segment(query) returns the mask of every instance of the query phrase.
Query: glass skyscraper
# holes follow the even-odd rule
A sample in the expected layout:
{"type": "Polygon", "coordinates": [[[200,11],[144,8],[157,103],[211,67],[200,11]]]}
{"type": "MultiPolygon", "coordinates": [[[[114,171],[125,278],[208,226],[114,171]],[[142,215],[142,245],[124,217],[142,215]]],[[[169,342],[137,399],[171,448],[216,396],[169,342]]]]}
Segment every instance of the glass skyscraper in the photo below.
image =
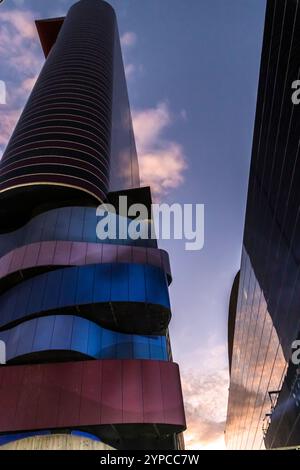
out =
{"type": "MultiPolygon", "coordinates": [[[[140,188],[137,158],[116,18],[111,6],[100,0],[82,0],[72,6],[65,18],[38,20],[36,24],[46,61],[3,156],[0,166],[0,340],[5,342],[7,364],[0,367],[0,445],[26,439],[18,448],[24,448],[28,439],[42,440],[41,436],[62,433],[100,441],[116,449],[173,449],[182,446],[181,432],[186,428],[178,365],[172,361],[168,330],[171,313],[168,287],[172,280],[168,254],[158,248],[156,240],[107,239],[100,241],[96,235],[97,218],[96,209],[102,201],[117,206],[118,195],[127,196],[130,203],[142,203],[151,208],[151,188],[140,188]]],[[[117,213],[114,217],[119,221],[124,216],[117,213]]],[[[151,221],[145,219],[144,224],[148,227],[151,221]]]]}
{"type": "Polygon", "coordinates": [[[233,449],[280,448],[300,445],[300,390],[299,367],[291,362],[293,340],[299,338],[300,328],[300,280],[299,273],[300,239],[300,166],[299,149],[300,127],[300,107],[292,102],[293,82],[299,78],[300,64],[300,6],[298,0],[269,0],[267,4],[251,164],[241,267],[240,273],[234,284],[231,297],[229,319],[229,352],[231,368],[226,438],[227,447],[233,449]]]}

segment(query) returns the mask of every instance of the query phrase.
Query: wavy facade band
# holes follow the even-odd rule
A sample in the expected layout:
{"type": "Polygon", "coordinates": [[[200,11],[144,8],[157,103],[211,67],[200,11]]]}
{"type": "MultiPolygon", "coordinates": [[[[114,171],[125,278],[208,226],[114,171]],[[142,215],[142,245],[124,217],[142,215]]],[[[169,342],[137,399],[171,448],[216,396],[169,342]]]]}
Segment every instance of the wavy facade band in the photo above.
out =
{"type": "MultiPolygon", "coordinates": [[[[151,204],[151,188],[140,188],[139,172],[118,29],[114,10],[103,0],[81,0],[71,7],[66,17],[35,21],[46,61],[0,163],[0,340],[6,343],[6,364],[0,367],[0,448],[31,449],[42,446],[44,441],[52,442],[54,447],[65,445],[72,448],[155,449],[177,449],[182,447],[182,433],[186,426],[178,365],[173,362],[168,330],[171,314],[168,288],[172,280],[168,254],[158,248],[156,240],[122,238],[100,241],[96,235],[97,220],[96,211],[99,202],[113,202],[120,195],[128,194],[136,202],[151,204]]],[[[121,220],[121,215],[110,213],[118,225],[121,220]]],[[[145,219],[144,225],[149,228],[152,222],[145,219]]]]}

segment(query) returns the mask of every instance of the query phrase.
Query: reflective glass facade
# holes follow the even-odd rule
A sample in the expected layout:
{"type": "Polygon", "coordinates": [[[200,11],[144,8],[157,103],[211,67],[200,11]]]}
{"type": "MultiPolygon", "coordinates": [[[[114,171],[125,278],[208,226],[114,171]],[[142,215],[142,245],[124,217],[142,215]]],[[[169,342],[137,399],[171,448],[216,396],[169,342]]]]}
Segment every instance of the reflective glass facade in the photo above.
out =
{"type": "Polygon", "coordinates": [[[269,0],[267,4],[253,145],[238,298],[234,330],[226,438],[228,449],[257,449],[267,447],[282,447],[300,444],[295,437],[296,415],[288,420],[284,417],[295,404],[292,387],[295,377],[288,366],[292,351],[292,341],[298,337],[300,326],[300,282],[299,275],[300,229],[299,209],[300,201],[300,161],[298,157],[300,129],[300,107],[292,103],[292,82],[299,78],[300,54],[300,6],[298,0],[269,0]]]}

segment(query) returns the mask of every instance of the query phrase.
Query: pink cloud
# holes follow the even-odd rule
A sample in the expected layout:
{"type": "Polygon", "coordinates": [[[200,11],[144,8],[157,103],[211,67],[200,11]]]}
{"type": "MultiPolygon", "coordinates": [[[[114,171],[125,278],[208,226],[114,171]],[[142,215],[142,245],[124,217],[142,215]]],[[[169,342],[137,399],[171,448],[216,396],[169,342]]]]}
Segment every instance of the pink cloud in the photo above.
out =
{"type": "MultiPolygon", "coordinates": [[[[128,59],[127,54],[127,50],[137,44],[137,38],[136,33],[128,31],[130,32],[126,32],[120,37],[121,44],[125,58],[126,59],[128,59]]],[[[127,79],[131,79],[135,74],[141,70],[141,66],[137,66],[133,63],[129,61],[125,60],[125,71],[126,77],[127,79]]]]}
{"type": "Polygon", "coordinates": [[[133,32],[125,32],[121,37],[121,45],[124,47],[131,47],[135,45],[137,41],[137,37],[135,33],[133,32]]]}
{"type": "Polygon", "coordinates": [[[185,443],[187,449],[202,450],[207,449],[225,449],[224,431],[226,422],[229,379],[227,359],[227,344],[219,343],[213,335],[208,337],[205,343],[198,347],[185,352],[178,358],[181,365],[181,376],[187,423],[187,430],[184,434],[185,443]]]}
{"type": "Polygon", "coordinates": [[[3,152],[10,138],[22,111],[21,109],[10,109],[6,106],[1,106],[0,109],[0,159],[2,158],[3,152]]]}
{"type": "MultiPolygon", "coordinates": [[[[30,11],[8,10],[10,11],[0,11],[1,28],[0,33],[0,53],[6,77],[6,105],[1,106],[0,113],[0,145],[3,149],[6,145],[10,137],[20,115],[23,107],[31,91],[43,62],[41,49],[34,21],[36,15],[30,11]]],[[[0,77],[0,79],[5,79],[5,77],[0,77]]]]}
{"type": "Polygon", "coordinates": [[[18,38],[23,37],[21,38],[28,39],[36,39],[36,32],[34,20],[33,13],[28,11],[27,12],[23,12],[19,10],[15,9],[13,10],[5,11],[1,11],[0,16],[2,23],[7,24],[13,27],[17,34],[19,35],[18,38]]]}
{"type": "Polygon", "coordinates": [[[220,371],[216,370],[208,374],[194,371],[182,372],[182,383],[187,423],[187,430],[185,434],[185,443],[187,449],[196,449],[225,448],[224,433],[226,420],[227,398],[227,393],[223,392],[228,389],[228,371],[225,369],[220,371]]]}
{"type": "Polygon", "coordinates": [[[157,139],[161,138],[161,135],[165,128],[171,124],[171,116],[170,112],[166,103],[160,103],[154,108],[138,111],[133,111],[133,119],[136,142],[139,151],[151,150],[157,141],[157,139]]]}
{"type": "Polygon", "coordinates": [[[40,68],[41,64],[41,50],[39,44],[38,36],[35,28],[34,19],[34,14],[31,12],[23,12],[16,10],[10,10],[12,11],[0,12],[1,27],[0,34],[0,52],[2,61],[5,62],[7,73],[16,73],[16,79],[23,76],[34,76],[40,68]]]}
{"type": "Polygon", "coordinates": [[[184,182],[184,178],[183,174],[187,166],[183,155],[183,151],[181,146],[173,142],[171,142],[163,148],[149,152],[142,153],[139,158],[141,179],[142,185],[151,185],[154,194],[159,195],[167,195],[171,190],[176,188],[184,182]]]}
{"type": "Polygon", "coordinates": [[[21,109],[16,109],[10,110],[6,109],[4,112],[2,107],[1,110],[1,116],[0,131],[1,129],[0,136],[0,146],[5,147],[10,137],[19,117],[21,113],[21,109]]]}
{"type": "Polygon", "coordinates": [[[172,117],[168,105],[162,101],[154,108],[133,112],[133,120],[137,149],[139,157],[140,172],[142,185],[150,185],[156,200],[160,198],[179,186],[184,183],[184,172],[187,168],[187,163],[182,146],[177,142],[169,140],[163,138],[163,133],[166,128],[172,124],[172,117]]]}
{"type": "Polygon", "coordinates": [[[133,76],[136,71],[136,66],[134,64],[130,63],[126,65],[125,66],[125,74],[127,79],[129,79],[133,76]]]}
{"type": "Polygon", "coordinates": [[[38,75],[34,77],[31,77],[24,79],[21,85],[22,90],[26,93],[30,93],[33,88],[38,77],[38,75]]]}
{"type": "MultiPolygon", "coordinates": [[[[40,69],[42,64],[42,53],[34,21],[35,15],[32,11],[23,12],[16,10],[0,12],[1,27],[0,34],[0,51],[1,57],[8,75],[12,75],[14,80],[14,87],[18,89],[18,82],[22,83],[26,79],[35,77],[40,69]]],[[[12,96],[13,91],[9,92],[12,96]]]]}

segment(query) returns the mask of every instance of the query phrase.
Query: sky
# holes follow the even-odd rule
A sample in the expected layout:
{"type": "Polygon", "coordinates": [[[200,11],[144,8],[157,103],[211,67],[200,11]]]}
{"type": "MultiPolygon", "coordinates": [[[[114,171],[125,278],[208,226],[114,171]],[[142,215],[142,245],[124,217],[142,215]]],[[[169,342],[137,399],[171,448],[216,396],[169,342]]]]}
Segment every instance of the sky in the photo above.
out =
{"type": "MultiPolygon", "coordinates": [[[[187,449],[223,449],[228,389],[227,328],[228,305],[231,286],[240,263],[248,178],[252,141],[266,0],[109,0],[117,14],[138,152],[142,183],[151,185],[156,200],[160,202],[205,204],[205,243],[202,251],[186,251],[184,241],[162,241],[159,246],[168,250],[171,258],[173,281],[170,291],[173,317],[170,327],[174,360],[180,364],[188,428],[185,439],[187,449]]],[[[44,61],[33,20],[39,18],[64,16],[74,0],[4,0],[0,7],[0,156],[5,147],[44,61]]]]}

